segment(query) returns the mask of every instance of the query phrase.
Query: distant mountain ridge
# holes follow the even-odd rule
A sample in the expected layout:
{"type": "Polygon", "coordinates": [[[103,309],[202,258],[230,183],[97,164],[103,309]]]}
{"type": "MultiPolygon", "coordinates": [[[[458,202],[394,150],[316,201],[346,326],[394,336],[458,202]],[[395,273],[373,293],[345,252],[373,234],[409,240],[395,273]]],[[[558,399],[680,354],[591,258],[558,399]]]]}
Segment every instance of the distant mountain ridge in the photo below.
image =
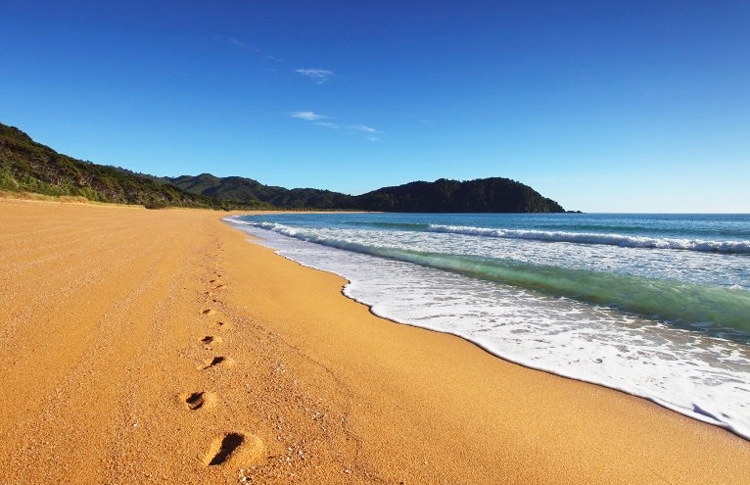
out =
{"type": "Polygon", "coordinates": [[[316,189],[290,189],[264,185],[255,180],[241,177],[215,177],[209,173],[196,176],[165,177],[164,180],[186,191],[229,201],[248,201],[257,200],[279,207],[301,208],[312,207],[323,209],[348,209],[393,212],[474,212],[531,213],[535,212],[554,213],[566,212],[557,202],[543,196],[530,187],[514,180],[499,177],[464,181],[441,179],[434,182],[417,181],[398,186],[382,188],[357,196],[316,189]]]}
{"type": "Polygon", "coordinates": [[[359,207],[377,211],[414,212],[473,213],[557,213],[566,211],[556,202],[543,196],[529,186],[507,178],[496,177],[466,181],[440,179],[434,182],[414,182],[398,186],[382,188],[362,195],[356,198],[359,207]]]}
{"type": "Polygon", "coordinates": [[[281,187],[264,185],[253,179],[234,176],[220,178],[207,173],[196,176],[162,177],[163,180],[186,191],[227,201],[255,202],[259,201],[280,208],[292,208],[303,209],[307,208],[324,209],[356,209],[355,196],[320,189],[306,188],[289,189],[281,187]]]}
{"type": "Polygon", "coordinates": [[[466,181],[441,179],[434,182],[414,182],[398,186],[381,188],[358,196],[311,188],[288,189],[281,187],[265,185],[255,180],[236,176],[220,178],[207,173],[196,176],[162,177],[136,173],[125,169],[74,159],[34,141],[25,133],[14,127],[0,123],[0,190],[16,192],[24,191],[55,195],[81,196],[93,201],[138,204],[151,208],[174,206],[220,209],[265,209],[332,210],[336,209],[409,212],[566,212],[557,202],[544,197],[532,188],[513,180],[499,177],[466,181]]]}

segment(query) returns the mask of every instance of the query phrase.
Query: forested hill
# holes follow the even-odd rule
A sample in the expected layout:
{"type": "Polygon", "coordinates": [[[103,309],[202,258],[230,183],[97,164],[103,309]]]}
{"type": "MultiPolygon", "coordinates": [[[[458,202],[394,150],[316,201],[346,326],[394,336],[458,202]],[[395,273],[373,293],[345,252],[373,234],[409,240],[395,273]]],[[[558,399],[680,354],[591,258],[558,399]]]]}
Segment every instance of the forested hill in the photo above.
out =
{"type": "Polygon", "coordinates": [[[541,195],[531,187],[510,179],[497,177],[467,181],[440,179],[434,182],[414,182],[394,187],[385,187],[357,197],[357,203],[360,208],[377,211],[412,212],[483,213],[491,212],[504,213],[553,213],[565,211],[558,203],[541,195]]]}
{"type": "Polygon", "coordinates": [[[174,206],[220,209],[262,207],[262,204],[240,206],[216,199],[186,192],[176,187],[158,182],[152,177],[109,166],[100,165],[75,159],[58,153],[49,147],[35,142],[26,134],[17,128],[0,123],[0,190],[16,192],[30,192],[56,196],[81,196],[93,201],[132,204],[140,204],[150,208],[174,206]]]}
{"type": "Polygon", "coordinates": [[[222,209],[337,209],[406,212],[564,212],[562,207],[524,184],[505,178],[493,178],[463,181],[441,179],[434,182],[416,182],[394,187],[386,187],[358,196],[311,188],[295,189],[264,185],[253,179],[238,177],[218,177],[208,174],[170,178],[135,173],[124,169],[74,159],[36,142],[19,129],[0,123],[0,191],[31,192],[57,196],[64,195],[81,196],[93,201],[139,204],[152,208],[174,206],[222,209]]]}
{"type": "Polygon", "coordinates": [[[327,190],[309,188],[289,189],[281,187],[264,185],[255,180],[236,176],[219,178],[209,174],[202,174],[197,176],[165,177],[162,179],[186,191],[227,201],[241,201],[245,202],[258,201],[280,208],[313,209],[356,209],[355,197],[348,195],[327,190]]]}
{"type": "Polygon", "coordinates": [[[531,187],[506,178],[489,178],[462,182],[453,180],[441,179],[434,182],[414,182],[399,186],[382,188],[359,196],[354,196],[317,189],[289,189],[264,185],[252,179],[237,177],[219,178],[209,174],[163,179],[183,189],[198,194],[229,200],[249,201],[256,199],[278,207],[336,209],[349,209],[394,212],[526,212],[566,212],[557,202],[542,196],[531,187]]]}

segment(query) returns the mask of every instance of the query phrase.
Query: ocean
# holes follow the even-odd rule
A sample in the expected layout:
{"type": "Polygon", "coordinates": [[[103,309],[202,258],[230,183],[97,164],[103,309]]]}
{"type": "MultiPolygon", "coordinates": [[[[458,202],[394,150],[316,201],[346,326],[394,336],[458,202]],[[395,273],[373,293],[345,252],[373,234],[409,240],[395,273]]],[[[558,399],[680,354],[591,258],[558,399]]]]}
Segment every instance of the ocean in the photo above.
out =
{"type": "Polygon", "coordinates": [[[750,440],[750,215],[560,214],[282,214],[228,217],[224,220],[257,237],[281,255],[303,265],[339,274],[348,280],[345,295],[371,307],[373,313],[395,321],[457,335],[502,358],[529,367],[611,388],[648,399],[677,412],[724,428],[750,440]]]}

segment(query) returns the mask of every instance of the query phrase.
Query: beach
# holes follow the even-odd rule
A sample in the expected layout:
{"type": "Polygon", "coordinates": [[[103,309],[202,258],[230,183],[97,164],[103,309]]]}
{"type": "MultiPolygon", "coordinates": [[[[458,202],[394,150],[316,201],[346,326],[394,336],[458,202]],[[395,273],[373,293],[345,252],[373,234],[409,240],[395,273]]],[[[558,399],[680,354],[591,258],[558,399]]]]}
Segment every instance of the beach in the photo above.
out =
{"type": "Polygon", "coordinates": [[[161,210],[13,200],[0,200],[0,316],[0,382],[4,383],[0,409],[0,484],[68,483],[81,484],[120,483],[517,483],[742,484],[750,482],[750,443],[725,430],[680,415],[638,397],[509,363],[456,336],[400,324],[373,316],[368,308],[341,295],[346,281],[336,275],[305,268],[247,240],[247,236],[221,221],[227,213],[193,210],[161,210]]]}

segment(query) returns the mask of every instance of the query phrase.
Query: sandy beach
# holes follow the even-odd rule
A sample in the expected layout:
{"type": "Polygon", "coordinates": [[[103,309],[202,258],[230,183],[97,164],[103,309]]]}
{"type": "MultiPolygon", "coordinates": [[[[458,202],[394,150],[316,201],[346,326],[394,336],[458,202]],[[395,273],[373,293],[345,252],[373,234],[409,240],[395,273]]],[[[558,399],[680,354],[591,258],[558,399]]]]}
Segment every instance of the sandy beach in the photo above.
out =
{"type": "Polygon", "coordinates": [[[206,483],[309,484],[346,483],[411,484],[750,484],[750,443],[724,430],[704,424],[626,394],[528,369],[496,358],[460,338],[395,323],[372,316],[368,308],[342,296],[343,278],[305,268],[247,241],[247,236],[220,221],[227,213],[192,210],[159,210],[0,199],[0,383],[0,485],[55,483],[84,484],[206,483]]]}

